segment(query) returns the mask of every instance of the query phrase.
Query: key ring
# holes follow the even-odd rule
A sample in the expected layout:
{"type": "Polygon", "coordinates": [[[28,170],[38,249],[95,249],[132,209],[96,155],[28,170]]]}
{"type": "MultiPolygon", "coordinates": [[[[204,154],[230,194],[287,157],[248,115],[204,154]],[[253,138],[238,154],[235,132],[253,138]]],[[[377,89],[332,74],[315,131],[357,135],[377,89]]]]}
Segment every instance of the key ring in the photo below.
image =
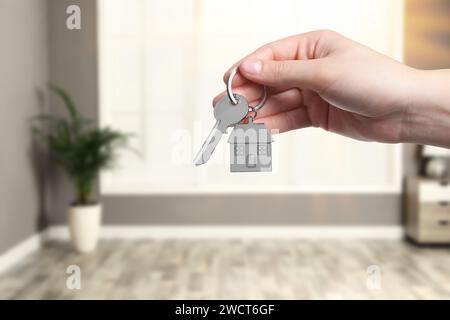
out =
{"type": "Polygon", "coordinates": [[[254,107],[251,107],[251,105],[248,109],[248,113],[246,117],[242,120],[241,120],[240,124],[251,124],[256,119],[257,115],[257,111],[255,111],[254,107]]]}
{"type": "MultiPolygon", "coordinates": [[[[239,66],[236,66],[231,69],[229,77],[228,76],[227,84],[226,88],[227,94],[233,105],[239,104],[232,90],[232,84],[234,76],[237,74],[239,66]]],[[[268,96],[267,91],[267,87],[263,85],[263,95],[261,100],[253,109],[255,112],[259,110],[263,107],[267,100],[268,96]]]]}

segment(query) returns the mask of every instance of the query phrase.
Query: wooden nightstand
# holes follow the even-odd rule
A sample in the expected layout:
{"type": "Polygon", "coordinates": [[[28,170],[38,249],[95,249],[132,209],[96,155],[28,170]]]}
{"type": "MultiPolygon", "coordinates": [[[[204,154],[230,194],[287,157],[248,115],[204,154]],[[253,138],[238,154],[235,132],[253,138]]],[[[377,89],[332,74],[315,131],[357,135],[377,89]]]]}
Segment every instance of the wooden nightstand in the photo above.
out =
{"type": "Polygon", "coordinates": [[[437,180],[415,177],[408,177],[406,185],[406,233],[409,238],[420,244],[450,244],[450,186],[449,182],[442,182],[437,180]]]}

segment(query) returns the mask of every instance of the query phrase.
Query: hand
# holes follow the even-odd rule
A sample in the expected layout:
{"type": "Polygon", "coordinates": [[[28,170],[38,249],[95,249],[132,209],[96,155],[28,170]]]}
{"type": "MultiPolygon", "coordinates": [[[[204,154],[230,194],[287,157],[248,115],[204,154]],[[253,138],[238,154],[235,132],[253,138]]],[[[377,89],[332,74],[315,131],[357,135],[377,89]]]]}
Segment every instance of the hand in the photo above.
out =
{"type": "MultiPolygon", "coordinates": [[[[317,31],[290,37],[265,45],[238,62],[239,72],[234,81],[234,91],[247,97],[250,105],[255,105],[261,94],[261,84],[270,87],[270,93],[266,105],[261,109],[255,122],[264,122],[271,129],[277,129],[281,132],[312,126],[317,127],[360,140],[392,143],[403,142],[428,142],[442,145],[441,141],[434,141],[432,137],[411,132],[412,128],[423,127],[426,122],[420,123],[419,118],[423,118],[423,112],[417,112],[427,101],[426,97],[417,95],[423,91],[424,72],[411,68],[331,31],[317,31]]],[[[214,99],[214,103],[226,93],[222,93],[214,99]]],[[[446,138],[445,144],[450,145],[450,139],[446,138]]],[[[228,77],[228,71],[224,77],[225,82],[228,77]]]]}

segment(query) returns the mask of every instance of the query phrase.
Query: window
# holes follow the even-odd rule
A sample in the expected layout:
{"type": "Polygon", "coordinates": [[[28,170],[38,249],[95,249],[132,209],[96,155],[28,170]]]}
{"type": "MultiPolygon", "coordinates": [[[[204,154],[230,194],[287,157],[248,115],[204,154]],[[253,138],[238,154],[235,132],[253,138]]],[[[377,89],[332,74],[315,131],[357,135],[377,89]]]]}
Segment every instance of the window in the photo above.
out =
{"type": "Polygon", "coordinates": [[[323,132],[319,129],[306,129],[277,136],[273,145],[273,172],[260,174],[230,174],[229,169],[229,145],[224,137],[208,164],[194,168],[192,159],[214,123],[211,107],[211,98],[224,88],[221,75],[230,65],[249,52],[265,43],[293,34],[324,28],[333,29],[397,59],[402,57],[403,2],[399,0],[317,0],[313,1],[299,0],[234,0],[230,1],[212,0],[99,0],[99,64],[101,124],[111,126],[132,134],[131,145],[138,153],[122,151],[116,170],[101,174],[102,193],[221,192],[276,191],[317,192],[400,192],[401,164],[401,146],[359,142],[323,132]]]}

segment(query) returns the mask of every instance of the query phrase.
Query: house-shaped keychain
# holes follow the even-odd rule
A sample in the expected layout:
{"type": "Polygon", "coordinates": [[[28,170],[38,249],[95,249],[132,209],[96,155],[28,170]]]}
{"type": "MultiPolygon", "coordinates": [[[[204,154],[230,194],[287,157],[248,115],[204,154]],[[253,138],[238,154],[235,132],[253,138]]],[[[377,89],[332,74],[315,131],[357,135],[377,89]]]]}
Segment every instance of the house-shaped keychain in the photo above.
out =
{"type": "Polygon", "coordinates": [[[256,124],[251,121],[247,124],[240,124],[236,125],[228,140],[230,144],[230,172],[272,172],[272,150],[271,145],[273,140],[271,135],[265,124],[260,123],[256,124]]]}

